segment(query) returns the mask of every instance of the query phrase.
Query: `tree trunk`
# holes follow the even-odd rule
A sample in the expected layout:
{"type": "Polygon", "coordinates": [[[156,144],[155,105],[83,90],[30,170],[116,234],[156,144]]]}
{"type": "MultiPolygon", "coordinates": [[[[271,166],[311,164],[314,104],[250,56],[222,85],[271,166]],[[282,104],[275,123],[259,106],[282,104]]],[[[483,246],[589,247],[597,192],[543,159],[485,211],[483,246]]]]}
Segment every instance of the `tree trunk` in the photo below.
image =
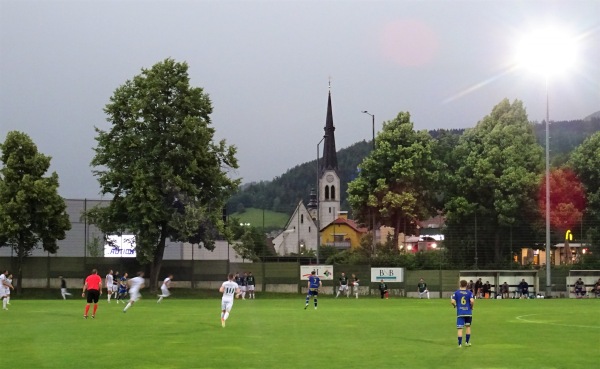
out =
{"type": "Polygon", "coordinates": [[[157,246],[151,266],[150,277],[150,284],[149,288],[151,292],[157,292],[157,283],[159,275],[161,270],[164,253],[166,241],[166,237],[164,229],[166,227],[163,227],[163,231],[161,233],[161,237],[159,242],[157,246]]]}
{"type": "Polygon", "coordinates": [[[16,293],[17,295],[21,295],[22,291],[22,278],[23,280],[22,271],[22,266],[24,257],[23,255],[22,248],[19,246],[17,250],[17,286],[16,293]]]}
{"type": "Polygon", "coordinates": [[[398,251],[399,233],[400,223],[400,219],[401,218],[397,217],[396,218],[394,229],[393,241],[394,249],[398,251]]]}
{"type": "Polygon", "coordinates": [[[501,261],[501,249],[500,236],[500,232],[498,228],[495,233],[494,244],[494,259],[496,264],[500,263],[501,261]]]}

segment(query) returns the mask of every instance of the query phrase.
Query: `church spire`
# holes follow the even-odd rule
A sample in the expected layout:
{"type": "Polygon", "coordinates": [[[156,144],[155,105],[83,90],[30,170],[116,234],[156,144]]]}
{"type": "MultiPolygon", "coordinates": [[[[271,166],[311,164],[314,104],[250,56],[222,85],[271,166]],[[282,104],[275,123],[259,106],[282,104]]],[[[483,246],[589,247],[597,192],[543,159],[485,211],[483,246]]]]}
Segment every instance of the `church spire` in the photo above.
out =
{"type": "Polygon", "coordinates": [[[326,124],[324,129],[325,133],[325,136],[323,152],[322,170],[331,170],[338,171],[338,166],[335,143],[335,137],[334,133],[335,129],[333,122],[332,108],[331,99],[331,91],[329,91],[328,96],[327,114],[326,119],[326,124]]]}

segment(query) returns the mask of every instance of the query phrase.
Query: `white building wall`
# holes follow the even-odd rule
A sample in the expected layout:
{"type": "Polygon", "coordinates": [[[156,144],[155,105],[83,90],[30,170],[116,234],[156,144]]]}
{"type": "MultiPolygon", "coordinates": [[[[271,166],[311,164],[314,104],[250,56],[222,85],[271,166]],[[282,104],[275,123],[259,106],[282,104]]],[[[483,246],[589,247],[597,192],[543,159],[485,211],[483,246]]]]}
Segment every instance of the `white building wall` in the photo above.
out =
{"type": "Polygon", "coordinates": [[[302,246],[308,250],[317,250],[317,235],[318,229],[309,212],[302,202],[300,202],[289,220],[284,231],[277,236],[273,241],[275,252],[279,255],[284,256],[293,253],[298,253],[302,246]]]}

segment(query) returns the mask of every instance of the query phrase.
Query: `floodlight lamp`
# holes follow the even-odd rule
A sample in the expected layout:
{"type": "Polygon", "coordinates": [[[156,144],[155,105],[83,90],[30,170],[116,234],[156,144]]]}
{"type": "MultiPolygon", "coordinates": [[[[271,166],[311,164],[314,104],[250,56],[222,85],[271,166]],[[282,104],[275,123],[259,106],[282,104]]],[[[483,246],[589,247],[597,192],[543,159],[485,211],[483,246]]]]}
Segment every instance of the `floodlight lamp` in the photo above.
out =
{"type": "Polygon", "coordinates": [[[546,76],[556,74],[574,67],[576,61],[577,51],[577,39],[565,31],[555,27],[548,27],[534,32],[522,39],[517,48],[516,58],[516,62],[518,66],[541,73],[546,76]]]}

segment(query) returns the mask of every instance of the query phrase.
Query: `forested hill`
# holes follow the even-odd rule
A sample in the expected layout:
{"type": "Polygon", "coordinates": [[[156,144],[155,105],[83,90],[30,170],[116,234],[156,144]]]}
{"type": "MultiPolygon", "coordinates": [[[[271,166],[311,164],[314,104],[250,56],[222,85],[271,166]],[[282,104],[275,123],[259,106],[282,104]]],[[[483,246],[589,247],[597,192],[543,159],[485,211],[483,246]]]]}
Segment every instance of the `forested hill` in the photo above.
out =
{"type": "MultiPolygon", "coordinates": [[[[262,181],[243,185],[238,193],[231,198],[228,204],[228,212],[232,213],[245,208],[261,208],[290,214],[301,199],[308,203],[311,189],[316,188],[317,173],[316,160],[295,166],[271,181],[262,181]]],[[[600,117],[591,116],[583,120],[552,122],[550,126],[550,144],[552,165],[556,166],[566,162],[571,151],[583,142],[587,137],[600,130],[600,117]]],[[[347,184],[356,176],[358,164],[368,155],[372,148],[371,141],[361,141],[338,151],[337,155],[341,185],[342,209],[349,209],[346,199],[347,184]]],[[[461,129],[444,130],[440,129],[428,132],[435,140],[442,135],[462,135],[465,130],[461,129]]],[[[538,141],[543,147],[545,144],[545,123],[532,123],[538,141]]]]}

